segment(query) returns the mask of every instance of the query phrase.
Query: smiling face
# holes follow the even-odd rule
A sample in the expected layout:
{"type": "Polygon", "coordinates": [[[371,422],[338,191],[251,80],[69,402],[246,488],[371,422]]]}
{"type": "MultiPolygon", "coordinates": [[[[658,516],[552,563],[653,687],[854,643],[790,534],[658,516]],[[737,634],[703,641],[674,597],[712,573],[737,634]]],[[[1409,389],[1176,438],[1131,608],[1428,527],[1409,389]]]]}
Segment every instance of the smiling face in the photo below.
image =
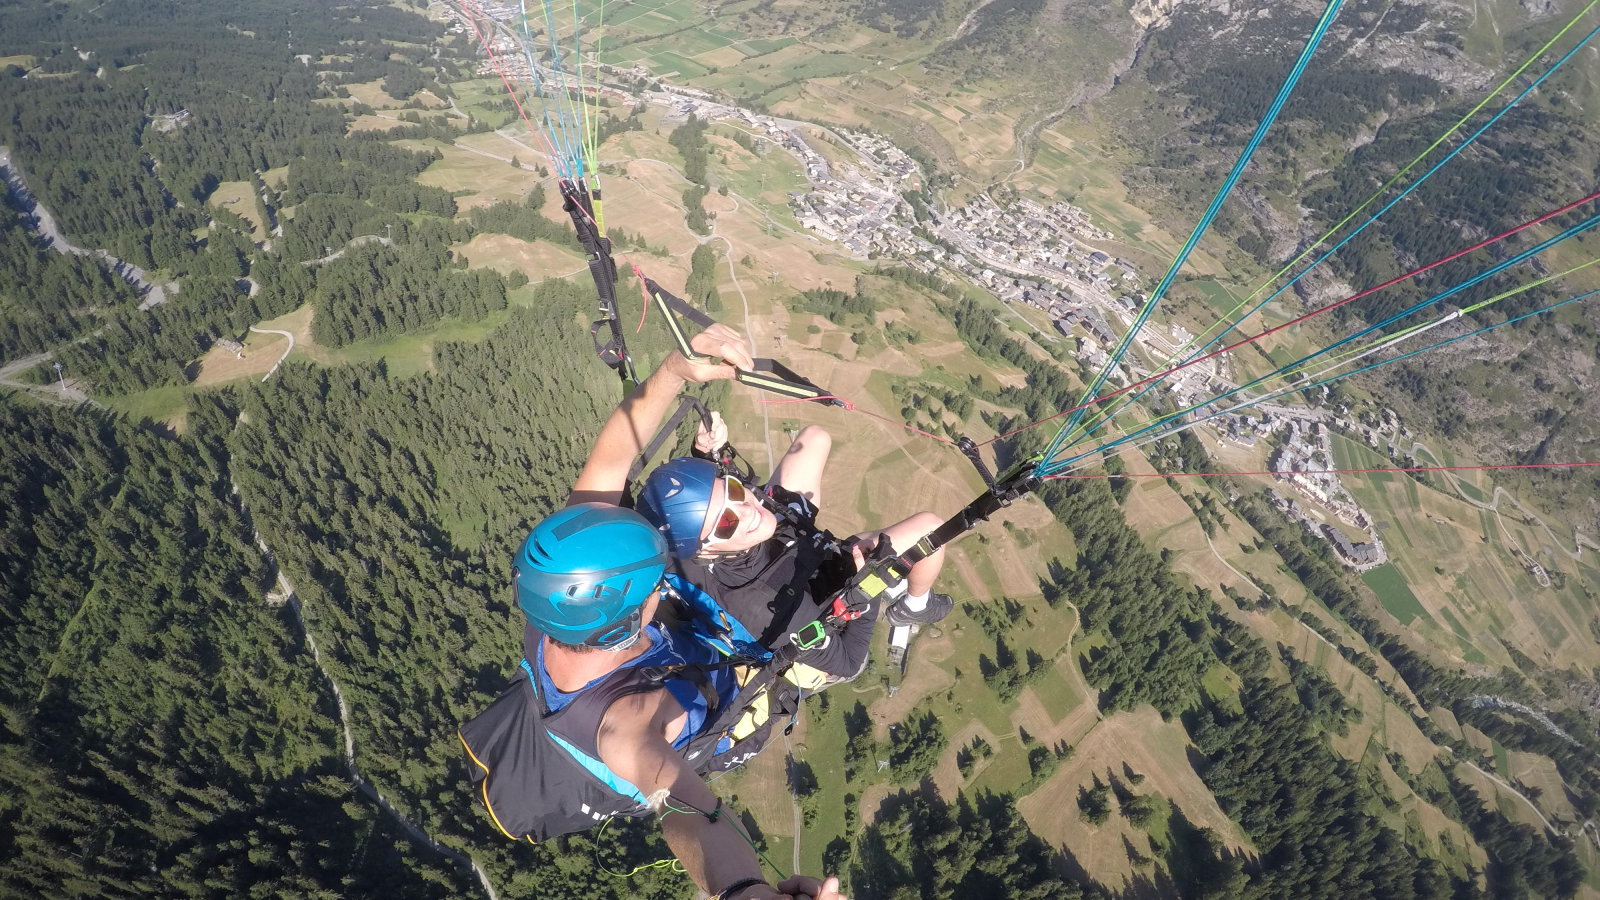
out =
{"type": "Polygon", "coordinates": [[[777,523],[775,515],[761,505],[743,486],[735,483],[731,501],[728,492],[729,478],[718,478],[713,485],[707,519],[701,530],[702,556],[741,552],[773,537],[777,523]]]}

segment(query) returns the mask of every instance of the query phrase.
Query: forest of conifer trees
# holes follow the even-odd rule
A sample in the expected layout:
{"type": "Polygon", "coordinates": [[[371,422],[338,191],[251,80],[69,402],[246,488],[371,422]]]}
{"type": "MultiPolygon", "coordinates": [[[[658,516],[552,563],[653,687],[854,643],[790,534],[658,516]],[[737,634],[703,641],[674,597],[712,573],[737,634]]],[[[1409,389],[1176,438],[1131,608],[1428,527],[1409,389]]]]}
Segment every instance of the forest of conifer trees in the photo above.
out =
{"type": "MultiPolygon", "coordinates": [[[[458,859],[426,847],[356,785],[350,765],[413,827],[481,864],[502,898],[690,898],[695,888],[669,869],[627,871],[667,853],[650,821],[535,845],[505,841],[471,795],[454,730],[496,696],[521,652],[522,620],[507,590],[509,553],[531,524],[560,505],[619,389],[588,343],[593,288],[555,280],[532,285],[513,309],[506,294],[527,281],[464,266],[452,248],[485,231],[569,246],[571,231],[541,214],[542,193],[461,213],[449,192],[415,183],[437,155],[392,146],[400,138],[453,139],[472,127],[420,123],[385,134],[348,134],[341,85],[380,79],[393,97],[411,96],[474,61],[431,58],[416,48],[444,40],[442,26],[392,3],[363,0],[335,7],[303,0],[199,0],[181,25],[160,0],[124,0],[89,15],[64,6],[0,4],[0,34],[54,78],[0,78],[0,138],[68,235],[182,284],[167,302],[141,311],[132,288],[89,257],[47,252],[14,202],[0,203],[0,361],[49,349],[102,398],[189,383],[197,357],[253,324],[314,304],[313,337],[327,347],[424,331],[443,319],[505,318],[483,342],[437,344],[429,371],[400,378],[380,362],[335,367],[291,360],[265,385],[246,380],[190,397],[181,434],[92,407],[58,408],[0,396],[0,894],[64,898],[475,897],[479,881],[458,859]],[[266,247],[239,216],[207,209],[206,198],[223,181],[251,183],[268,215],[292,209],[266,247]],[[156,122],[183,109],[188,125],[164,130],[156,122]],[[260,173],[288,165],[286,181],[268,186],[260,173]]],[[[1107,637],[1082,666],[1105,714],[1150,705],[1193,737],[1198,775],[1256,848],[1247,860],[1201,829],[1175,835],[1192,898],[1477,898],[1486,894],[1373,813],[1394,798],[1369,767],[1336,754],[1330,740],[1352,717],[1315,670],[1273,652],[1149,548],[1120,512],[1133,481],[1052,483],[1040,496],[1075,544],[1041,588],[1048,602],[1073,604],[1085,629],[1107,637]],[[1242,679],[1237,709],[1210,699],[1201,678],[1223,664],[1242,679]],[[1268,676],[1274,658],[1288,665],[1288,684],[1268,676]]],[[[951,738],[935,713],[918,706],[880,749],[861,706],[848,719],[847,779],[866,784],[879,751],[890,758],[894,790],[876,821],[852,823],[825,854],[859,900],[1074,900],[1111,895],[1030,830],[1011,794],[978,791],[945,804],[926,785],[951,738]]],[[[983,305],[928,277],[900,270],[879,273],[927,294],[974,353],[1021,367],[1027,385],[944,398],[1003,427],[1069,406],[1078,387],[1069,364],[1023,347],[983,305]]],[[[1488,854],[1487,896],[1571,897],[1583,875],[1569,843],[1510,821],[1453,779],[1430,799],[1463,823],[1488,854]]],[[[1318,544],[1308,545],[1255,496],[1234,508],[1273,542],[1296,577],[1436,705],[1457,703],[1466,685],[1418,658],[1361,612],[1355,587],[1318,544]]],[[[1551,754],[1591,813],[1600,798],[1600,751],[1550,744],[1542,733],[1477,719],[1504,744],[1551,754]]],[[[1050,672],[1049,660],[1017,659],[997,618],[986,629],[996,657],[982,674],[1004,703],[1050,672]]],[[[877,328],[877,300],[860,290],[807,292],[790,305],[863,330],[877,328]]],[[[707,153],[703,124],[694,118],[671,139],[691,162],[691,228],[706,231],[707,153]]],[[[688,298],[716,312],[719,257],[707,243],[691,254],[688,298]]],[[[1049,779],[1072,748],[1033,747],[1025,792],[1049,779]]],[[[630,338],[644,370],[665,352],[664,335],[630,338]]],[[[892,26],[901,7],[879,3],[868,11],[892,26]]],[[[1000,6],[979,24],[984,35],[1005,26],[1000,6]]],[[[1241,97],[1255,88],[1229,73],[1241,97]]]]}

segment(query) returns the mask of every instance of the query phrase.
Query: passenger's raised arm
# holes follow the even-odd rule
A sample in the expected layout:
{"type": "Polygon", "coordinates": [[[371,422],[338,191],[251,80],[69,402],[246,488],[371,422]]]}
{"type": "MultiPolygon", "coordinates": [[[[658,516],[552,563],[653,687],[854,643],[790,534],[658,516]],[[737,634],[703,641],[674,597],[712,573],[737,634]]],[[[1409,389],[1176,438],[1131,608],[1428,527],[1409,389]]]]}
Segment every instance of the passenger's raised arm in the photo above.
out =
{"type": "Polygon", "coordinates": [[[717,362],[693,362],[674,350],[658,368],[626,397],[602,427],[590,456],[568,499],[568,505],[585,502],[620,504],[630,466],[646,445],[685,384],[733,379],[737,369],[749,369],[755,364],[740,334],[728,325],[714,324],[693,338],[690,345],[697,353],[715,358],[717,362]]]}

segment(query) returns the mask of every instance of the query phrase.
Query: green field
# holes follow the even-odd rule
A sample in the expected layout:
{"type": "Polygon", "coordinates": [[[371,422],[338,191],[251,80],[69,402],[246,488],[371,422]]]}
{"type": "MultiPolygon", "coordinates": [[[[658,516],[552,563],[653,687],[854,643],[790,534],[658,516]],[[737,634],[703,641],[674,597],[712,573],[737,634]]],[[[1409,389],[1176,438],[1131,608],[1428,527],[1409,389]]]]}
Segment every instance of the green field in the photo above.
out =
{"type": "Polygon", "coordinates": [[[147,419],[154,422],[163,422],[171,420],[186,409],[188,396],[193,390],[185,385],[155,388],[126,395],[107,398],[103,401],[108,408],[136,422],[147,419]]]}
{"type": "Polygon", "coordinates": [[[1433,622],[1432,618],[1412,591],[1397,568],[1391,562],[1362,573],[1362,579],[1377,595],[1385,608],[1403,624],[1411,624],[1416,618],[1421,617],[1433,622]]]}

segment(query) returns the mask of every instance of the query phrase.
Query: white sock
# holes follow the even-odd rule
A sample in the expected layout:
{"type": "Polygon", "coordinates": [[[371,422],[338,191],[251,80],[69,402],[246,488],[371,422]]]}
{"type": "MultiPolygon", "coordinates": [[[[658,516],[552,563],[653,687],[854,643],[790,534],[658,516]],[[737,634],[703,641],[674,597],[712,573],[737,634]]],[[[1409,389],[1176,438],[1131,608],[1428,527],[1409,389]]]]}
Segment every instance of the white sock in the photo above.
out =
{"type": "Polygon", "coordinates": [[[910,612],[918,612],[924,609],[928,602],[931,591],[916,595],[909,594],[901,601],[903,606],[910,612]]]}

